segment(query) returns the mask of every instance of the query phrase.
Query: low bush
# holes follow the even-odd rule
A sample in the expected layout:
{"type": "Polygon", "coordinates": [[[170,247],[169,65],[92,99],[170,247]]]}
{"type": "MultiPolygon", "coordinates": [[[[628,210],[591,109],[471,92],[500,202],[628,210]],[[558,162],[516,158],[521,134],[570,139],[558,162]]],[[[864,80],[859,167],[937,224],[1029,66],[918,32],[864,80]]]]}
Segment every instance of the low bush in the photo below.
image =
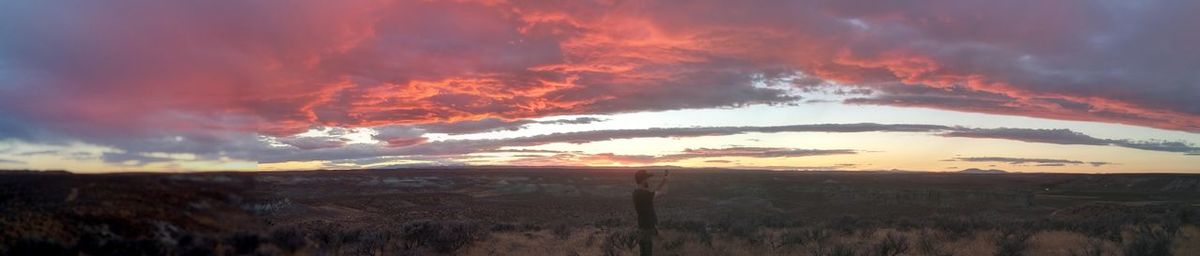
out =
{"type": "Polygon", "coordinates": [[[907,253],[910,248],[906,237],[892,233],[888,233],[885,238],[873,246],[873,255],[886,256],[892,256],[901,255],[907,253]]]}
{"type": "Polygon", "coordinates": [[[234,234],[227,239],[227,243],[231,246],[236,254],[248,254],[252,252],[256,251],[262,242],[262,238],[255,234],[243,232],[239,232],[234,234]]]}
{"type": "Polygon", "coordinates": [[[995,244],[997,248],[996,255],[999,256],[1017,256],[1026,255],[1026,251],[1029,246],[1028,240],[1031,235],[1028,230],[1020,229],[1012,229],[1010,230],[1004,230],[996,240],[995,244]]]}
{"type": "Polygon", "coordinates": [[[290,253],[294,253],[308,244],[304,234],[300,230],[293,228],[281,228],[273,231],[270,236],[270,241],[275,245],[285,252],[290,253]]]}
{"type": "Polygon", "coordinates": [[[415,221],[407,223],[402,227],[401,236],[405,241],[405,249],[429,248],[438,253],[448,253],[453,252],[469,244],[480,237],[483,234],[479,226],[471,223],[453,222],[415,221]]]}
{"type": "Polygon", "coordinates": [[[1171,255],[1172,251],[1173,235],[1163,228],[1143,227],[1138,227],[1132,234],[1131,240],[1125,245],[1124,252],[1126,256],[1150,256],[1171,255]]]}
{"type": "Polygon", "coordinates": [[[636,230],[628,229],[620,229],[612,231],[606,238],[602,246],[602,251],[606,256],[617,255],[622,255],[622,252],[634,249],[638,244],[638,234],[636,230]]]}

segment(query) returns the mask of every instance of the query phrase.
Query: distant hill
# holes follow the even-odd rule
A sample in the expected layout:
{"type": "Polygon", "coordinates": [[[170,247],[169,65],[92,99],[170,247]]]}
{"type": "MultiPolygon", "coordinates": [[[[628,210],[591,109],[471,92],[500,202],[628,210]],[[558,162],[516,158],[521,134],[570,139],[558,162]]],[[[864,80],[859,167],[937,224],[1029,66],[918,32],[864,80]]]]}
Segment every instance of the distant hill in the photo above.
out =
{"type": "Polygon", "coordinates": [[[995,169],[988,169],[968,168],[970,169],[965,169],[958,172],[958,173],[979,174],[1005,174],[1010,172],[1008,172],[1003,170],[995,169]]]}

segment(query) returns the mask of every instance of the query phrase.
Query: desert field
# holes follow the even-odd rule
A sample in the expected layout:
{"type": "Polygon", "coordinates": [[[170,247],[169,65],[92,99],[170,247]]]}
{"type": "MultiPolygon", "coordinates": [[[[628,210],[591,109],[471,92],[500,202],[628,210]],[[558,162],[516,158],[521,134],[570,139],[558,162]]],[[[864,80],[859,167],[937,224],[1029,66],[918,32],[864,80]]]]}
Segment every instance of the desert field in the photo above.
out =
{"type": "MultiPolygon", "coordinates": [[[[83,175],[60,172],[0,171],[0,255],[636,255],[635,218],[631,198],[633,169],[497,168],[463,168],[456,169],[157,174],[132,173],[83,175]]],[[[672,169],[668,193],[657,201],[660,231],[655,250],[658,255],[1200,255],[1200,175],[1150,174],[977,174],[955,173],[772,171],[707,169],[672,169]]]]}

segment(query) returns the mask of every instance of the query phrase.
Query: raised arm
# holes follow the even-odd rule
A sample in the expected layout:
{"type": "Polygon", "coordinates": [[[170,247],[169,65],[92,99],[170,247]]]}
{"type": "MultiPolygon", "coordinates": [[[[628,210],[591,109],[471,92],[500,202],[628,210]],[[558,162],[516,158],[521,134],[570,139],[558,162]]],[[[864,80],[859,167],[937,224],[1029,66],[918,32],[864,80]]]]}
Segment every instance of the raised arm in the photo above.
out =
{"type": "Polygon", "coordinates": [[[667,184],[669,176],[669,171],[664,171],[664,176],[663,174],[662,179],[655,189],[655,197],[660,197],[666,193],[667,189],[667,184]]]}

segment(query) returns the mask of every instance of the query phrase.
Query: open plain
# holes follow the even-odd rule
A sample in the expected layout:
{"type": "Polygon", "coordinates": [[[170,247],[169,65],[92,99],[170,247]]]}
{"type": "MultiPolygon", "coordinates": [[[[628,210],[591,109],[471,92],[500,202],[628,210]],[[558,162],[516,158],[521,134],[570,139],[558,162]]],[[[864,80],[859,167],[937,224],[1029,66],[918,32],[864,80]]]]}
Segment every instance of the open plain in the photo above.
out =
{"type": "MultiPolygon", "coordinates": [[[[580,168],[466,168],[458,169],[159,174],[79,174],[17,171],[0,173],[0,255],[617,255],[633,255],[636,251],[632,202],[632,169],[580,168]]],[[[667,194],[659,202],[660,235],[655,250],[664,255],[1194,255],[1200,248],[1200,175],[1148,174],[1124,175],[923,173],[919,172],[820,172],[701,169],[673,169],[667,194]]]]}

